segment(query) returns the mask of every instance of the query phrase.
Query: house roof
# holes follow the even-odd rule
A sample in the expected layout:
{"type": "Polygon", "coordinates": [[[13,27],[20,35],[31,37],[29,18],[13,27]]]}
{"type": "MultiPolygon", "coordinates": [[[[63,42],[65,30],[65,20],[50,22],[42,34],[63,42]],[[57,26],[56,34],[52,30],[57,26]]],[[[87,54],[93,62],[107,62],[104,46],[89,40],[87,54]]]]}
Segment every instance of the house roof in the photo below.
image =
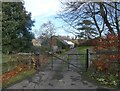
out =
{"type": "Polygon", "coordinates": [[[34,39],[32,39],[32,42],[34,46],[41,46],[41,44],[38,40],[34,39]]]}
{"type": "Polygon", "coordinates": [[[74,45],[74,43],[70,41],[66,40],[63,41],[65,42],[69,45],[74,45]]]}

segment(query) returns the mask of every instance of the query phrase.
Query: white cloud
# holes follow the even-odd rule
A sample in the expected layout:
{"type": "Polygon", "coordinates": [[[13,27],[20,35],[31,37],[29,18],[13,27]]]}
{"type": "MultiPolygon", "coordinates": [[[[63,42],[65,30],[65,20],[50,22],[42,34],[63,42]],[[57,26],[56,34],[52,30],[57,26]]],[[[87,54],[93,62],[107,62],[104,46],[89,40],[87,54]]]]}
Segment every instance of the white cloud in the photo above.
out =
{"type": "Polygon", "coordinates": [[[32,16],[41,16],[39,15],[43,16],[41,15],[47,15],[47,16],[56,14],[60,9],[60,4],[59,0],[24,0],[25,2],[25,4],[26,10],[32,13],[32,16]]]}
{"type": "MultiPolygon", "coordinates": [[[[32,31],[35,35],[35,37],[38,37],[39,35],[39,29],[41,24],[49,20],[53,21],[55,24],[56,27],[56,24],[58,28],[60,24],[61,25],[65,23],[61,20],[61,21],[53,19],[51,16],[58,14],[56,13],[63,10],[61,9],[60,5],[61,5],[59,1],[60,0],[23,0],[25,1],[25,5],[24,5],[27,11],[31,12],[32,14],[32,18],[35,19],[36,23],[35,21],[35,25],[32,29],[32,31]]],[[[65,36],[65,35],[74,36],[64,31],[64,29],[59,28],[58,30],[57,28],[56,34],[62,35],[65,36]]]]}

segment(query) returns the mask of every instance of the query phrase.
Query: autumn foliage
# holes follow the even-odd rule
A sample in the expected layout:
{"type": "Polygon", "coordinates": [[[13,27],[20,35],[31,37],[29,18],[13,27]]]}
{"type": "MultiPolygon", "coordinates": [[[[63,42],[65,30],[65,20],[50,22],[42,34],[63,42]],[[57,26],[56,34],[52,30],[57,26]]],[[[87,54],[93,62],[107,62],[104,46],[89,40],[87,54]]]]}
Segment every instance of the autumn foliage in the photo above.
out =
{"type": "MultiPolygon", "coordinates": [[[[16,61],[12,61],[12,58],[10,57],[8,62],[6,63],[12,66],[14,66],[13,69],[6,70],[6,71],[1,74],[3,75],[0,75],[0,83],[4,84],[10,80],[11,79],[17,76],[22,72],[27,71],[33,69],[38,69],[36,68],[41,69],[41,67],[42,65],[47,63],[47,57],[43,55],[36,56],[34,55],[29,56],[27,55],[21,55],[17,56],[19,55],[14,55],[14,60],[16,61]]],[[[6,65],[5,66],[9,66],[7,65],[6,65]]],[[[4,66],[2,67],[4,68],[4,66]]]]}
{"type": "Polygon", "coordinates": [[[5,82],[9,80],[17,75],[21,72],[27,69],[29,67],[27,65],[21,64],[23,65],[19,65],[14,69],[4,73],[1,77],[0,75],[0,83],[1,81],[4,85],[4,81],[5,82]]]}
{"type": "Polygon", "coordinates": [[[94,42],[98,45],[94,47],[94,51],[96,54],[96,55],[92,63],[93,63],[94,68],[96,69],[95,72],[97,75],[98,73],[97,77],[99,77],[99,78],[104,76],[104,80],[109,82],[109,83],[114,80],[117,79],[116,82],[118,82],[120,74],[120,68],[119,70],[120,66],[119,68],[120,64],[120,43],[119,36],[117,35],[107,34],[106,37],[102,38],[101,38],[94,42]]]}

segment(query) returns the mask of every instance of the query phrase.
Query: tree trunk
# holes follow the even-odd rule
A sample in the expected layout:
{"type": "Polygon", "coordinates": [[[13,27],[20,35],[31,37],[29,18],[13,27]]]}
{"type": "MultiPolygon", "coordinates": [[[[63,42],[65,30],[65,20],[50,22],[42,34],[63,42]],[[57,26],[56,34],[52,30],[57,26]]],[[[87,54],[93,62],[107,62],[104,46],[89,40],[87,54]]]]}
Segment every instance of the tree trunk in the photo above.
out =
{"type": "Polygon", "coordinates": [[[101,33],[102,33],[100,30],[100,29],[95,18],[95,16],[93,16],[93,19],[97,29],[99,33],[99,37],[103,36],[102,35],[101,33]]]}
{"type": "Polygon", "coordinates": [[[100,12],[102,17],[104,21],[104,23],[105,23],[109,30],[108,30],[111,34],[115,35],[115,33],[109,22],[107,18],[107,12],[106,8],[102,2],[97,4],[100,6],[100,12]]]}
{"type": "Polygon", "coordinates": [[[115,20],[117,32],[119,34],[120,29],[119,28],[119,24],[117,11],[117,5],[115,1],[115,20]]]}

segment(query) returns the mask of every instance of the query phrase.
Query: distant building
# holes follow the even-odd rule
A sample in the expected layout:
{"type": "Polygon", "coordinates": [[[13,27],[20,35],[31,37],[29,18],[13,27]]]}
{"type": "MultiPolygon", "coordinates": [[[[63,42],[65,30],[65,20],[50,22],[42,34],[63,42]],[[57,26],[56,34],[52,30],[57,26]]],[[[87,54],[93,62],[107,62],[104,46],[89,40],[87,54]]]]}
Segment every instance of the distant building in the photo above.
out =
{"type": "Polygon", "coordinates": [[[76,43],[73,43],[71,39],[69,38],[71,37],[66,36],[68,37],[64,36],[53,36],[52,39],[52,43],[53,49],[55,52],[58,48],[58,50],[63,49],[65,49],[74,48],[75,44],[76,43]]]}
{"type": "Polygon", "coordinates": [[[70,37],[66,36],[52,36],[51,38],[41,37],[40,37],[37,39],[33,39],[32,41],[34,46],[43,46],[45,48],[50,48],[48,49],[52,48],[52,51],[57,52],[61,50],[61,49],[65,49],[74,48],[75,46],[74,40],[70,39],[70,37]]]}
{"type": "Polygon", "coordinates": [[[64,42],[66,42],[69,46],[69,48],[74,48],[75,47],[75,43],[72,42],[67,40],[64,40],[64,42]]]}
{"type": "Polygon", "coordinates": [[[36,40],[37,39],[32,39],[33,46],[41,46],[41,45],[40,41],[36,40]]]}

